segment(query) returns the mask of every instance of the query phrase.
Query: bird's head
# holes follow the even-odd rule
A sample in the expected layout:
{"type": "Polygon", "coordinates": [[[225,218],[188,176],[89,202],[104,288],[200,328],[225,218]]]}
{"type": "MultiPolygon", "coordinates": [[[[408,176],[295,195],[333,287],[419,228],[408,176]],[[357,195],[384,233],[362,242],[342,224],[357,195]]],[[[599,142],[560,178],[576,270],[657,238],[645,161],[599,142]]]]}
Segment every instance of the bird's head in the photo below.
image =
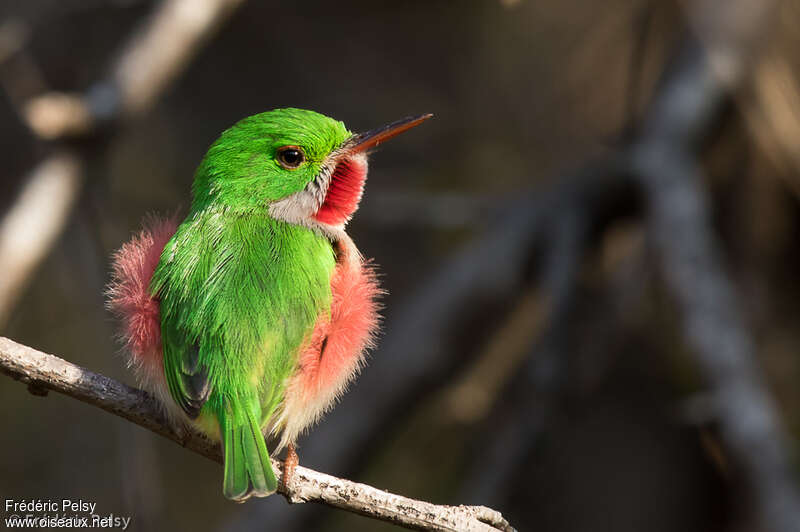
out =
{"type": "Polygon", "coordinates": [[[292,223],[334,232],[341,229],[358,207],[367,174],[367,151],[382,142],[419,124],[432,115],[407,118],[365,133],[351,134],[343,123],[312,111],[289,108],[270,111],[245,118],[223,133],[210,148],[197,171],[193,188],[193,211],[216,205],[239,211],[256,211],[266,209],[272,217],[292,223]]]}

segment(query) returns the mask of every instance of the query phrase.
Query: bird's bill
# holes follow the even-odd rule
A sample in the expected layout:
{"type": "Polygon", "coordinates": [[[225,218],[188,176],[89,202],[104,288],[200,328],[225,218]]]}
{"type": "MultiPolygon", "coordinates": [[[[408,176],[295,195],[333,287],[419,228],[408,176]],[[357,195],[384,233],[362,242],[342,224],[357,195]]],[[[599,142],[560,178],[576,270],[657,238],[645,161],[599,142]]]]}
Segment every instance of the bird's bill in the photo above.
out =
{"type": "Polygon", "coordinates": [[[407,117],[389,124],[363,133],[355,134],[346,141],[343,147],[348,151],[352,153],[363,152],[377,146],[381,143],[398,135],[420,124],[434,115],[429,113],[417,116],[407,117]]]}

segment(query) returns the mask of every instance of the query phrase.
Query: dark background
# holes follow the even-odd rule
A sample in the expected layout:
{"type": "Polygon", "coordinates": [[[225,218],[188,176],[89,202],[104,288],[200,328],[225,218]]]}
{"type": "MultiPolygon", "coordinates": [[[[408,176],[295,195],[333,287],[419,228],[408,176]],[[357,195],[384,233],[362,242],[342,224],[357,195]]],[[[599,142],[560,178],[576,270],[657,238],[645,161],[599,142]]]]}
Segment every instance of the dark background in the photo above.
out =
{"type": "MultiPolygon", "coordinates": [[[[760,486],[747,465],[760,457],[744,454],[706,399],[725,381],[694,341],[679,288],[692,281],[673,273],[663,251],[704,230],[683,225],[658,234],[648,213],[660,196],[605,165],[622,149],[648,133],[653,101],[670,78],[707,37],[687,24],[687,2],[630,0],[249,2],[231,15],[150,110],[72,142],[86,159],[86,183],[63,233],[33,276],[0,334],[131,384],[103,298],[111,254],[138,229],[143,215],[187,206],[193,170],[218,133],[247,115],[283,106],[315,109],[359,132],[411,114],[434,112],[434,119],[374,152],[365,197],[348,230],[361,250],[378,264],[386,290],[384,335],[363,377],[332,415],[299,443],[301,465],[440,504],[485,504],[501,511],[520,531],[719,531],[769,530],[770,517],[760,514],[760,486]]],[[[713,106],[715,111],[685,141],[700,170],[693,178],[713,241],[714,271],[734,297],[717,301],[716,278],[690,287],[687,298],[711,303],[699,310],[700,324],[733,324],[754,364],[748,371],[767,389],[784,432],[790,475],[795,475],[800,418],[800,300],[798,234],[800,223],[800,99],[796,90],[800,67],[800,8],[784,1],[756,39],[743,78],[713,106]],[[735,313],[733,319],[713,315],[719,307],[735,313]]],[[[236,506],[221,497],[221,467],[113,416],[64,396],[33,397],[20,383],[1,378],[0,495],[4,498],[76,498],[97,502],[99,512],[133,516],[132,529],[373,530],[392,526],[316,505],[288,507],[280,496],[236,506]]],[[[82,93],[102,78],[131,31],[158,5],[145,0],[0,2],[0,25],[12,20],[30,29],[23,51],[50,90],[82,93]]],[[[13,94],[18,81],[13,57],[0,63],[4,92],[0,92],[0,209],[12,206],[31,168],[62,143],[39,140],[26,125],[13,94]]],[[[687,83],[690,98],[710,88],[687,83]]]]}

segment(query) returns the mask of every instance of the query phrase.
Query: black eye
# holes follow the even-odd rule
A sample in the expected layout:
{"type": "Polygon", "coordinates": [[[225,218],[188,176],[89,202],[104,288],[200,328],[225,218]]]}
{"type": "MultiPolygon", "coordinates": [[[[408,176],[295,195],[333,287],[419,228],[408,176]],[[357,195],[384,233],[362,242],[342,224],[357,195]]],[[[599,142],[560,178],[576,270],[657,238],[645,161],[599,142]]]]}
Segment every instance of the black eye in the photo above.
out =
{"type": "Polygon", "coordinates": [[[305,156],[301,148],[296,146],[285,146],[278,149],[276,157],[279,164],[283,167],[290,170],[298,168],[305,160],[305,156]]]}

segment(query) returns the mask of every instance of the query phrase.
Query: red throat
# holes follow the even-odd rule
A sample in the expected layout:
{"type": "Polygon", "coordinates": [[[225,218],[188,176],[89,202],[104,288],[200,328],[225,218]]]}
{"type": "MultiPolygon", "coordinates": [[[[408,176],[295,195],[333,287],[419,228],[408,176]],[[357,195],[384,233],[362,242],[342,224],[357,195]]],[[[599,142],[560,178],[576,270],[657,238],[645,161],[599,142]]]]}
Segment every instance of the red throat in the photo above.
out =
{"type": "Polygon", "coordinates": [[[322,205],[314,217],[317,221],[331,225],[339,225],[347,221],[357,208],[360,201],[367,173],[367,164],[363,157],[346,158],[338,163],[332,175],[326,197],[322,205]]]}

